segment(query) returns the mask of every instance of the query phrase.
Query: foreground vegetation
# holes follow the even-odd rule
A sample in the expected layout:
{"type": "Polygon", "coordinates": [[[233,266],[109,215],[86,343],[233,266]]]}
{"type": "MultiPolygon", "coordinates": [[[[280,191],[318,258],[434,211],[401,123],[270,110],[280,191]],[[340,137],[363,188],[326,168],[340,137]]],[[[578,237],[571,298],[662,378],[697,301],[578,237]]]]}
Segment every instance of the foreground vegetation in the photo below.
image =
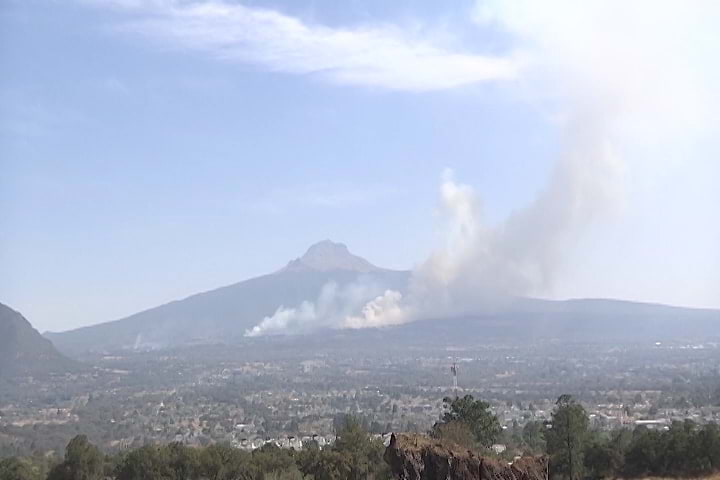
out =
{"type": "MultiPolygon", "coordinates": [[[[650,430],[642,425],[634,429],[602,432],[589,429],[588,416],[583,407],[568,395],[560,396],[549,423],[529,422],[520,431],[504,432],[486,402],[467,396],[445,399],[446,411],[430,432],[431,436],[492,454],[492,446],[502,440],[509,448],[503,453],[508,459],[520,452],[550,455],[551,477],[575,480],[584,479],[658,477],[698,477],[720,472],[720,429],[716,424],[698,425],[690,421],[675,422],[666,430],[650,430]]],[[[62,462],[43,456],[27,458],[11,457],[0,462],[0,480],[355,480],[364,479],[387,480],[392,476],[382,458],[384,449],[382,442],[372,437],[357,418],[348,416],[339,428],[336,444],[321,450],[314,441],[304,445],[302,451],[282,449],[270,444],[252,452],[244,452],[224,443],[194,449],[178,443],[163,445],[148,445],[114,455],[105,455],[83,435],[75,436],[68,445],[62,462]]]]}
{"type": "Polygon", "coordinates": [[[52,465],[44,458],[10,458],[0,462],[0,480],[99,480],[107,478],[118,480],[300,480],[309,478],[317,480],[349,480],[370,479],[385,480],[390,478],[390,473],[382,458],[384,447],[381,442],[372,438],[354,418],[349,417],[338,436],[337,442],[332,448],[319,449],[316,444],[309,444],[301,451],[282,449],[270,444],[250,453],[236,449],[228,445],[218,444],[202,448],[190,448],[177,443],[159,446],[149,445],[113,456],[104,455],[82,435],[77,436],[68,444],[63,461],[52,465]]]}
{"type": "Polygon", "coordinates": [[[432,435],[472,448],[488,447],[498,440],[506,441],[508,449],[505,455],[508,459],[520,452],[550,455],[551,476],[571,479],[636,478],[652,476],[661,477],[701,477],[720,472],[720,428],[715,424],[699,425],[691,421],[673,422],[667,430],[651,430],[644,426],[638,426],[634,430],[624,429],[609,432],[590,430],[587,411],[568,394],[558,398],[550,423],[530,422],[519,431],[502,433],[497,421],[488,410],[488,405],[469,396],[446,400],[450,408],[448,412],[433,430],[432,435]]]}

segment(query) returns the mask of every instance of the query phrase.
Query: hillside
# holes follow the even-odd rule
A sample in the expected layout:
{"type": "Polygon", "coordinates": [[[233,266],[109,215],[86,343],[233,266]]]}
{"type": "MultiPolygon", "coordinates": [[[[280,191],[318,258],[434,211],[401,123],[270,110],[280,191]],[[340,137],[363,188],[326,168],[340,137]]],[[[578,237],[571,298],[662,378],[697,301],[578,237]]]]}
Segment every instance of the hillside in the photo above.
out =
{"type": "Polygon", "coordinates": [[[614,343],[638,343],[678,341],[720,340],[720,310],[698,309],[607,299],[577,299],[560,301],[526,298],[519,298],[504,310],[494,313],[439,320],[431,319],[397,327],[398,341],[417,343],[465,344],[474,342],[551,340],[614,343]]]}
{"type": "Polygon", "coordinates": [[[378,285],[378,289],[404,289],[409,277],[409,272],[382,269],[350,253],[345,245],[324,241],[310,247],[305,255],[288,263],[286,267],[279,271],[199,294],[140,312],[126,318],[66,332],[45,334],[61,351],[74,354],[90,350],[96,351],[138,348],[142,349],[237,340],[266,316],[272,315],[280,306],[293,307],[307,300],[315,300],[324,285],[332,281],[342,287],[362,277],[364,282],[378,285]]]}
{"type": "MultiPolygon", "coordinates": [[[[295,307],[306,301],[315,301],[323,287],[332,281],[341,288],[362,278],[363,285],[374,284],[378,290],[391,289],[406,291],[411,272],[382,269],[349,252],[345,245],[324,241],[310,247],[306,253],[275,272],[146,310],[122,319],[65,332],[46,334],[61,351],[70,355],[91,351],[101,352],[123,349],[149,349],[222,342],[247,342],[244,333],[281,307],[295,307]]],[[[526,298],[507,301],[501,311],[457,318],[425,320],[406,325],[369,331],[316,331],[313,336],[322,343],[340,337],[369,348],[391,348],[397,345],[480,342],[496,339],[522,341],[553,338],[561,340],[606,341],[660,341],[720,337],[720,311],[684,308],[607,299],[593,299],[558,301],[526,298]]],[[[300,344],[309,345],[310,338],[306,336],[300,344]]]]}
{"type": "Polygon", "coordinates": [[[5,305],[0,303],[0,378],[6,378],[30,375],[37,376],[62,373],[73,370],[77,367],[75,363],[60,354],[55,348],[50,341],[42,337],[20,313],[5,305]]]}

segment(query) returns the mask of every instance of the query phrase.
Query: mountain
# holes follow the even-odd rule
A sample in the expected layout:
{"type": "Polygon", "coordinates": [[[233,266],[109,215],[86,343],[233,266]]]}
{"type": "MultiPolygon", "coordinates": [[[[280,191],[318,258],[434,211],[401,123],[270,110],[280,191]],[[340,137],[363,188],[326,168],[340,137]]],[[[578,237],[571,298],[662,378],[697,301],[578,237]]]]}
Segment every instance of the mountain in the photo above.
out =
{"type": "Polygon", "coordinates": [[[18,376],[39,376],[47,374],[60,374],[75,370],[77,366],[74,362],[60,354],[49,340],[40,335],[20,313],[5,305],[0,303],[0,378],[6,378],[18,376]]]}
{"type": "Polygon", "coordinates": [[[61,351],[73,355],[88,351],[104,351],[135,348],[146,349],[192,344],[239,340],[247,331],[281,307],[294,307],[308,300],[315,300],[323,287],[332,282],[342,287],[362,278],[363,284],[374,285],[378,294],[387,288],[404,290],[409,278],[409,272],[383,269],[375,266],[366,260],[350,253],[345,245],[327,240],[311,246],[303,256],[290,262],[279,271],[199,294],[140,312],[122,319],[60,333],[45,333],[61,351]]]}
{"type": "Polygon", "coordinates": [[[502,310],[492,313],[445,319],[431,319],[400,326],[394,331],[385,332],[384,337],[390,340],[415,344],[474,344],[496,341],[514,341],[523,342],[539,340],[577,341],[603,343],[649,343],[660,342],[713,341],[720,342],[720,310],[688,308],[610,299],[575,299],[562,301],[528,298],[519,298],[502,310]]]}
{"type": "Polygon", "coordinates": [[[311,246],[303,256],[289,262],[288,265],[281,271],[315,271],[320,272],[343,271],[348,271],[360,273],[381,272],[389,271],[378,267],[372,264],[363,258],[350,253],[346,245],[341,243],[336,243],[329,240],[325,240],[311,246]]]}
{"type": "MultiPolygon", "coordinates": [[[[382,269],[349,252],[345,245],[326,240],[311,246],[303,256],[292,261],[278,271],[146,310],[122,319],[65,332],[46,334],[61,352],[71,355],[92,351],[100,352],[124,349],[148,349],[223,342],[276,341],[244,338],[245,332],[282,307],[293,308],[308,300],[315,301],[325,285],[333,283],[341,289],[360,280],[363,287],[372,286],[373,296],[386,289],[406,291],[411,272],[382,269]]],[[[508,302],[499,311],[462,317],[425,320],[395,327],[347,331],[323,330],[301,337],[304,348],[333,341],[371,348],[392,348],[399,345],[484,343],[495,339],[518,341],[548,339],[617,342],[636,342],[720,338],[720,311],[688,308],[605,299],[587,299],[560,301],[526,298],[518,298],[508,302]]]]}

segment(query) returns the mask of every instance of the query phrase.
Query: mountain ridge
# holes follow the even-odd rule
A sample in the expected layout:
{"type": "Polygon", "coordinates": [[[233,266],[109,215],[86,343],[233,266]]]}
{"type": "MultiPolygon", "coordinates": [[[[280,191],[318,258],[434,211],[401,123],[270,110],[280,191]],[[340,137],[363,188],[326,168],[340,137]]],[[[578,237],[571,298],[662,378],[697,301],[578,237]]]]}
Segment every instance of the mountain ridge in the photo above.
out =
{"type": "Polygon", "coordinates": [[[77,364],[59,353],[50,340],[42,336],[21,313],[4,304],[0,303],[0,378],[7,378],[19,376],[35,376],[47,374],[58,374],[76,370],[77,364]]]}
{"type": "Polygon", "coordinates": [[[409,280],[410,272],[383,269],[349,252],[345,245],[327,240],[312,245],[303,256],[290,262],[286,267],[274,272],[196,294],[147,309],[129,316],[114,320],[63,332],[45,332],[45,337],[53,341],[60,351],[72,356],[90,349],[98,351],[120,349],[150,349],[176,345],[238,340],[250,329],[281,307],[295,307],[304,301],[316,299],[323,286],[332,283],[342,287],[362,279],[364,283],[375,285],[378,296],[386,289],[403,290],[409,280]]]}
{"type": "MultiPolygon", "coordinates": [[[[60,351],[71,356],[89,351],[140,350],[190,345],[247,341],[243,334],[282,308],[295,308],[307,301],[315,302],[325,286],[333,283],[337,291],[362,284],[373,298],[388,289],[406,293],[412,272],[383,269],[350,252],[345,245],[326,240],[310,246],[304,255],[289,262],[286,267],[271,273],[196,294],[142,311],[120,319],[59,333],[48,332],[44,335],[52,341],[60,351]]],[[[591,299],[549,300],[525,297],[507,300],[499,310],[437,321],[424,320],[385,329],[407,341],[423,341],[443,338],[455,341],[494,335],[502,337],[527,338],[531,335],[546,336],[555,333],[568,336],[579,335],[589,338],[639,338],[643,335],[667,338],[686,335],[720,335],[720,310],[687,308],[623,300],[591,299]],[[450,325],[462,334],[446,332],[450,325]]],[[[326,335],[332,330],[327,328],[315,334],[326,335]]]]}

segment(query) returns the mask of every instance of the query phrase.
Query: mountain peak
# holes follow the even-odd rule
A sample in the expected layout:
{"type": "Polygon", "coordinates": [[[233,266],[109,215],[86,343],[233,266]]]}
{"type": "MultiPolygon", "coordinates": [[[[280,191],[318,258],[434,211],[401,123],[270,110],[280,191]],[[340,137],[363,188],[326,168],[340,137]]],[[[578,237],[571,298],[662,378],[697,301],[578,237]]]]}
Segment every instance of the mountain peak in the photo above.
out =
{"type": "Polygon", "coordinates": [[[341,243],[337,243],[330,240],[324,240],[310,246],[303,256],[288,263],[288,265],[282,271],[295,271],[310,270],[321,271],[344,270],[365,273],[374,271],[383,270],[360,257],[355,255],[350,252],[345,244],[341,243]]]}

